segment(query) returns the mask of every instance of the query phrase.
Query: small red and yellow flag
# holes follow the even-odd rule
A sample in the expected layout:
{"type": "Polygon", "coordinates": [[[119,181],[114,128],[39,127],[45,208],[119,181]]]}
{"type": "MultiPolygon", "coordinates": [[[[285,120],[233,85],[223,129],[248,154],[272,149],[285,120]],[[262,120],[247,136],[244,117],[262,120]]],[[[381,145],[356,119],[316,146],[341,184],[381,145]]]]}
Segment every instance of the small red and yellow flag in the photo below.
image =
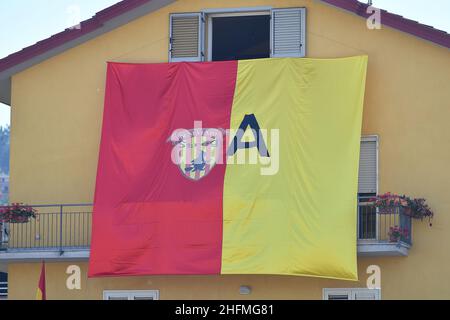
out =
{"type": "Polygon", "coordinates": [[[45,270],[45,262],[42,262],[42,266],[39,283],[38,282],[38,287],[36,295],[36,300],[46,300],[46,289],[45,270]]]}

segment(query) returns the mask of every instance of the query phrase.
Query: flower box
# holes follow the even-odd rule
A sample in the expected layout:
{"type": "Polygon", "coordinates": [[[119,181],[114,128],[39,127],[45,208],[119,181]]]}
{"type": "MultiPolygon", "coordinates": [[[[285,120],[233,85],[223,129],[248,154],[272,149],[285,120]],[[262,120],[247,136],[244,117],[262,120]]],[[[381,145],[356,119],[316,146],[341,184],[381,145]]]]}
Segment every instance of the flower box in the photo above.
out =
{"type": "Polygon", "coordinates": [[[28,223],[31,218],[36,218],[37,212],[35,209],[29,206],[17,203],[13,203],[13,204],[6,206],[0,207],[0,223],[14,223],[19,224],[28,223]]]}

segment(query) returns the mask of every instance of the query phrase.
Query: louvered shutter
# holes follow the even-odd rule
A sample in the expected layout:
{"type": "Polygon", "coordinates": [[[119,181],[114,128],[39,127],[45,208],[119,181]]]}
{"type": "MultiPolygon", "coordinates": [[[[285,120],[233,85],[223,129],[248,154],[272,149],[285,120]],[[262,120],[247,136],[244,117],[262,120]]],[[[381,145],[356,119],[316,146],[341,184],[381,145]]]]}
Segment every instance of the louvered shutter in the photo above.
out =
{"type": "Polygon", "coordinates": [[[120,291],[116,291],[112,290],[114,291],[104,291],[103,295],[103,299],[106,300],[159,300],[159,291],[157,290],[139,290],[135,291],[131,290],[120,291]]]}
{"type": "Polygon", "coordinates": [[[358,193],[377,193],[377,170],[378,166],[377,161],[378,156],[377,155],[378,149],[377,142],[377,138],[363,138],[361,142],[360,160],[359,167],[359,182],[358,193]]]}
{"type": "Polygon", "coordinates": [[[148,290],[150,291],[146,291],[136,292],[132,293],[132,297],[131,300],[159,300],[159,291],[157,290],[148,290]]]}
{"type": "Polygon", "coordinates": [[[170,37],[169,60],[170,62],[191,61],[202,61],[204,56],[203,51],[204,21],[202,13],[185,13],[181,14],[170,14],[170,37]]]}
{"type": "Polygon", "coordinates": [[[364,288],[344,289],[335,288],[333,289],[323,289],[323,299],[326,300],[381,300],[381,291],[378,289],[368,289],[364,288]]]}
{"type": "Polygon", "coordinates": [[[380,300],[380,291],[376,289],[366,289],[362,290],[352,290],[352,300],[380,300]]]}
{"type": "Polygon", "coordinates": [[[306,8],[291,8],[287,9],[273,9],[271,13],[271,57],[305,57],[306,53],[306,46],[305,42],[306,36],[306,8]]]}
{"type": "Polygon", "coordinates": [[[323,299],[326,300],[350,300],[352,299],[351,292],[350,290],[346,289],[324,289],[323,294],[323,299]]]}
{"type": "Polygon", "coordinates": [[[129,300],[128,296],[111,296],[107,298],[109,299],[107,300],[114,301],[118,301],[129,300]]]}
{"type": "Polygon", "coordinates": [[[339,300],[337,301],[344,300],[350,300],[348,295],[346,294],[335,294],[337,295],[330,294],[329,296],[328,294],[328,299],[326,300],[339,300]]]}

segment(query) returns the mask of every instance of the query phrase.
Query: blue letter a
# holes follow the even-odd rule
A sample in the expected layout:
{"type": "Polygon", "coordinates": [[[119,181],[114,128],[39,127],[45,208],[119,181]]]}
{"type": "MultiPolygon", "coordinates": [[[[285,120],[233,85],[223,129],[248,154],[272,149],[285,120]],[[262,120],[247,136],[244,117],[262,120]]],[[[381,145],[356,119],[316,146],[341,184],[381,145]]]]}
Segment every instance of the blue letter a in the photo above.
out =
{"type": "Polygon", "coordinates": [[[234,138],[232,143],[229,147],[227,154],[228,156],[232,156],[236,153],[238,149],[248,149],[252,148],[257,147],[259,152],[261,156],[266,157],[270,157],[269,153],[268,151],[257,120],[254,114],[246,115],[243,120],[235,137],[234,138]],[[243,142],[242,139],[247,128],[247,126],[251,128],[254,136],[256,141],[248,142],[243,142]]]}

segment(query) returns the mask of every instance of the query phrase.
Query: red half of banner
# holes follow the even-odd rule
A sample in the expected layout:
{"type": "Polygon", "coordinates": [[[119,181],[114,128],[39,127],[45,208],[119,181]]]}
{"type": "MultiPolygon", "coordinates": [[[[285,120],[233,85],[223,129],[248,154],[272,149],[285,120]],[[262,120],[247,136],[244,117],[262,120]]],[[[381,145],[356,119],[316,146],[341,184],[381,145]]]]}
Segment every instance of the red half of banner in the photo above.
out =
{"type": "Polygon", "coordinates": [[[170,161],[173,146],[168,140],[174,130],[181,128],[191,129],[195,120],[202,120],[203,128],[229,128],[231,111],[236,82],[237,62],[182,64],[108,64],[106,93],[101,145],[98,166],[93,222],[93,230],[89,276],[163,274],[220,274],[221,269],[223,192],[225,169],[225,164],[217,164],[207,178],[193,182],[180,175],[180,169],[170,161]]]}

